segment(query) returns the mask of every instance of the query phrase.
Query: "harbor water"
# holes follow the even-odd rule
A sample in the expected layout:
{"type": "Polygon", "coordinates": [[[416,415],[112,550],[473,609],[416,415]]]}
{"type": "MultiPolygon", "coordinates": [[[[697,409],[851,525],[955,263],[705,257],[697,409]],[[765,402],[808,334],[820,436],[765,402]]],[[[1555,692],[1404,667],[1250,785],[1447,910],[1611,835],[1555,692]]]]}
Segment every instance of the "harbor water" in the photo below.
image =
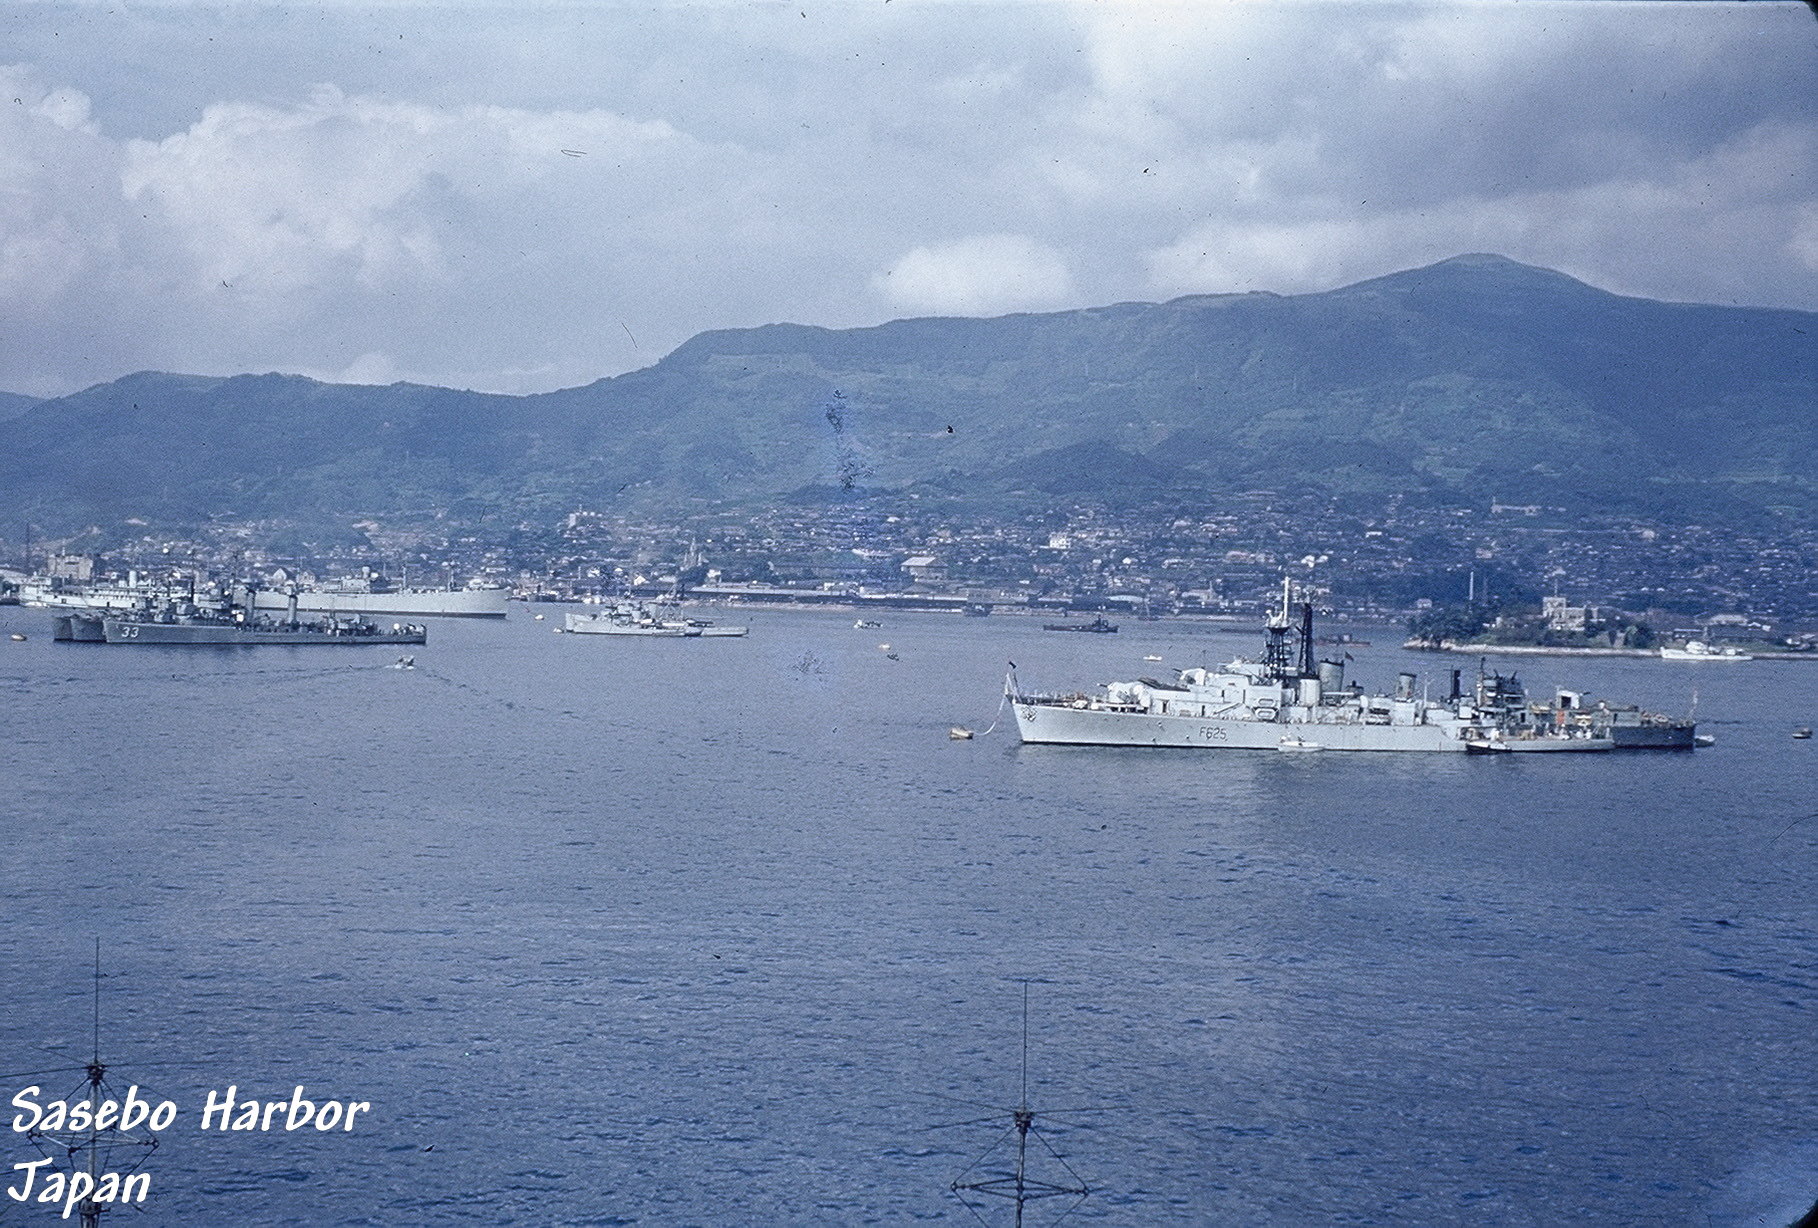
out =
{"type": "MultiPolygon", "coordinates": [[[[94,939],[102,940],[101,1038],[111,1083],[177,1101],[185,1117],[151,1157],[146,1224],[811,1225],[977,1223],[948,1188],[1004,1129],[978,1119],[1018,1099],[1026,979],[1031,1104],[1104,1109],[1037,1126],[1094,1191],[1069,1219],[1102,1224],[1787,1224],[1818,1198],[1818,819],[1810,787],[1818,745],[1790,734],[1818,721],[1818,665],[1553,658],[1510,661],[1537,698],[1559,685],[1679,714],[1694,704],[1711,749],[1560,756],[1370,755],[1019,746],[1011,725],[952,741],[949,726],[989,727],[1010,660],[1024,684],[1057,692],[1256,652],[1256,629],[1126,621],[1117,636],[1044,634],[1038,619],[904,614],[855,630],[852,613],[736,611],[747,639],[560,637],[518,606],[507,622],[438,621],[408,670],[385,648],[164,649],[52,643],[44,611],[0,609],[0,664],[7,814],[0,1070],[34,1072],[89,1056],[94,939]],[[201,1133],[192,1126],[210,1089],[371,1102],[354,1132],[201,1133]]],[[[1412,667],[1440,694],[1466,658],[1408,653],[1357,627],[1351,676],[1378,690],[1412,667]]],[[[81,1072],[29,1080],[62,1095],[81,1072]]]]}

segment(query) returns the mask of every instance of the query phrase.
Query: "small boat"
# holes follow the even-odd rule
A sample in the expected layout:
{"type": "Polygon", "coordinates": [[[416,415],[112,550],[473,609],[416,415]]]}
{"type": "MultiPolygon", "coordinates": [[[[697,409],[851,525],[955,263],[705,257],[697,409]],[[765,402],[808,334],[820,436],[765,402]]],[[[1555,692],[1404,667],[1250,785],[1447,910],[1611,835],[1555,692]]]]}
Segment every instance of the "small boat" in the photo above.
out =
{"type": "Polygon", "coordinates": [[[534,619],[538,621],[543,621],[546,617],[546,615],[542,613],[538,613],[534,615],[534,619]]]}
{"type": "Polygon", "coordinates": [[[1807,740],[1813,738],[1813,730],[1809,727],[1800,727],[1794,731],[1792,737],[1796,740],[1807,740]]]}
{"type": "Polygon", "coordinates": [[[1161,662],[1164,658],[1160,655],[1156,654],[1147,654],[1142,659],[1146,662],[1161,662]]]}
{"type": "Polygon", "coordinates": [[[1282,738],[1278,744],[1277,749],[1282,752],[1297,753],[1319,752],[1323,750],[1323,745],[1298,737],[1290,736],[1282,738]]]}
{"type": "Polygon", "coordinates": [[[854,629],[878,629],[882,626],[881,622],[865,619],[858,619],[853,625],[854,629]]]}
{"type": "Polygon", "coordinates": [[[974,738],[974,734],[972,730],[963,727],[955,726],[950,728],[948,737],[952,740],[970,740],[974,738]]]}
{"type": "Polygon", "coordinates": [[[15,642],[23,642],[27,641],[28,637],[26,634],[20,633],[12,633],[9,638],[15,642]]]}
{"type": "Polygon", "coordinates": [[[1700,747],[1709,747],[1716,744],[1716,739],[1713,735],[1703,734],[1694,735],[1694,745],[1700,747]]]}

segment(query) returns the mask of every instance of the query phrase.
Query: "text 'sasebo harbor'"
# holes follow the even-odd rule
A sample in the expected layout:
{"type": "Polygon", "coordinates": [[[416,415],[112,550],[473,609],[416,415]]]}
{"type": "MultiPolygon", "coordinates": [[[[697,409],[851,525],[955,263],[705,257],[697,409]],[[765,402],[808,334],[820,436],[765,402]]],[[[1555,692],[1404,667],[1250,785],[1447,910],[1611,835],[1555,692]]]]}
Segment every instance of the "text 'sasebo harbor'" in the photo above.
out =
{"type": "MultiPolygon", "coordinates": [[[[137,1085],[130,1086],[122,1100],[41,1100],[42,1088],[33,1084],[16,1093],[10,1102],[16,1110],[10,1125],[15,1133],[39,1136],[144,1129],[158,1133],[174,1126],[181,1112],[171,1100],[150,1101],[141,1097],[137,1085]]],[[[240,1098],[237,1084],[209,1091],[196,1128],[205,1131],[293,1131],[312,1128],[318,1132],[352,1132],[357,1118],[371,1109],[370,1101],[306,1099],[304,1085],[296,1085],[288,1099],[240,1098]]],[[[150,1173],[40,1171],[54,1164],[54,1157],[12,1164],[19,1177],[5,1191],[16,1202],[63,1203],[62,1217],[68,1219],[74,1209],[85,1204],[142,1203],[150,1192],[150,1173]]]]}

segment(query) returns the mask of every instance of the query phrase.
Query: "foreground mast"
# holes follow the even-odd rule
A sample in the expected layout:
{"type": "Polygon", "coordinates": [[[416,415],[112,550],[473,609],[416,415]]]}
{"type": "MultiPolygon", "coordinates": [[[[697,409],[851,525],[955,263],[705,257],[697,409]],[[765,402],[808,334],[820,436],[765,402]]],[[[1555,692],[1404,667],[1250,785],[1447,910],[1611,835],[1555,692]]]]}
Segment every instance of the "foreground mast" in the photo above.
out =
{"type": "MultiPolygon", "coordinates": [[[[1014,1206],[1014,1226],[1023,1228],[1027,1205],[1040,1200],[1071,1196],[1077,1200],[1062,1215],[1068,1214],[1092,1191],[1035,1127],[1036,1113],[1028,1104],[1028,984],[1026,980],[1023,985],[1023,1021],[1021,1083],[1018,1105],[1007,1111],[1017,1141],[1014,1168],[1010,1172],[969,1180],[965,1179],[1003,1142],[1002,1137],[951,1184],[950,1188],[958,1199],[977,1215],[977,1208],[965,1197],[968,1193],[994,1196],[1011,1201],[1014,1206]],[[1046,1180],[1031,1175],[1029,1144],[1032,1135],[1072,1181],[1046,1180]]],[[[1005,1114],[1001,1113],[979,1121],[1001,1121],[1005,1114]]]]}

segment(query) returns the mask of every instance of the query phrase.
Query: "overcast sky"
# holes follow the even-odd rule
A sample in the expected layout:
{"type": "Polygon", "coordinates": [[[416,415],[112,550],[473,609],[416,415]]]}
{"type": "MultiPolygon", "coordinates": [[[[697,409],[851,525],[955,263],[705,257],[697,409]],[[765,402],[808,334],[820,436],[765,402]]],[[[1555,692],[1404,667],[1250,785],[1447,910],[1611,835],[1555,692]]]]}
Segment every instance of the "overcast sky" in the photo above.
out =
{"type": "Polygon", "coordinates": [[[698,331],[783,320],[845,327],[922,314],[999,314],[1229,290],[1316,290],[1469,251],[1499,251],[1627,294],[1818,309],[1818,24],[1803,4],[1593,3],[946,3],[911,0],[738,4],[56,4],[0,3],[0,389],[51,396],[144,368],[217,374],[278,370],[373,384],[403,379],[517,393],[568,386],[650,363],[698,331]]]}

